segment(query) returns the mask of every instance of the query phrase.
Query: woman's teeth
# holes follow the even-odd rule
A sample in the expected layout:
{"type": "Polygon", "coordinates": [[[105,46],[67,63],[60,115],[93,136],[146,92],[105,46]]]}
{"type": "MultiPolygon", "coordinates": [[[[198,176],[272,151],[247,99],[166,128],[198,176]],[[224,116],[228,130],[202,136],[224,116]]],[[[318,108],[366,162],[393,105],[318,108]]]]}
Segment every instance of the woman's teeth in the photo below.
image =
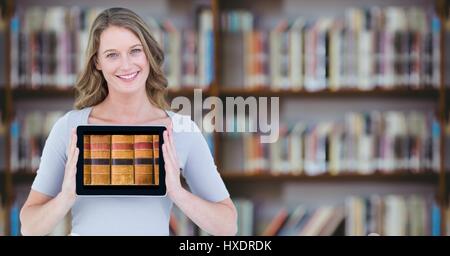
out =
{"type": "Polygon", "coordinates": [[[134,73],[126,75],[119,75],[118,77],[122,79],[128,80],[132,80],[137,76],[138,72],[134,72],[134,73]]]}

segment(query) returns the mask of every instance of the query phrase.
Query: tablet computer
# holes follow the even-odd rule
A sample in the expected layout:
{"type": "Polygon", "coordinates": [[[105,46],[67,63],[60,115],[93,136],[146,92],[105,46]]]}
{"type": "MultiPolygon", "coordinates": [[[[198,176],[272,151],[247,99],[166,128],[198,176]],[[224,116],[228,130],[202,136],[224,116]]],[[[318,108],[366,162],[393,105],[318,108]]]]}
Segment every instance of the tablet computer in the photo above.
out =
{"type": "Polygon", "coordinates": [[[163,136],[164,126],[118,126],[86,125],[77,127],[77,146],[79,149],[79,155],[77,164],[76,185],[76,191],[77,195],[118,196],[166,196],[164,161],[162,153],[163,136]]]}

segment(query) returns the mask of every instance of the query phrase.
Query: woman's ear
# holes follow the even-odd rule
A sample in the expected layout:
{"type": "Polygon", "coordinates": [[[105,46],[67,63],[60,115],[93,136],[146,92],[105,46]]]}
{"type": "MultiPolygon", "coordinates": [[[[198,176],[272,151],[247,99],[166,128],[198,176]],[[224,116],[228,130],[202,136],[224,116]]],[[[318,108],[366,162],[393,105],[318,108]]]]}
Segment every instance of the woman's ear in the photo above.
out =
{"type": "Polygon", "coordinates": [[[96,69],[100,71],[102,70],[101,67],[100,63],[99,65],[98,57],[96,56],[93,58],[96,69]]]}

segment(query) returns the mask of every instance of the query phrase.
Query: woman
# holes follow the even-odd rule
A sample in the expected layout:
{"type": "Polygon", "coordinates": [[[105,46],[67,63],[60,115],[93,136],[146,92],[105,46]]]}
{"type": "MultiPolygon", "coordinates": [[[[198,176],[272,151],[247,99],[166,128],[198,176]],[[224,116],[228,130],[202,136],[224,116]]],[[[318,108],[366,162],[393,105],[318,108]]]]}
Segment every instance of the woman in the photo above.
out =
{"type": "Polygon", "coordinates": [[[234,235],[237,230],[237,215],[236,210],[220,177],[206,142],[198,128],[189,118],[188,125],[195,127],[195,132],[172,132],[183,130],[179,125],[186,124],[186,117],[167,111],[167,104],[165,100],[167,81],[163,75],[161,68],[164,58],[161,50],[141,18],[131,11],[123,8],[112,8],[102,12],[96,19],[91,28],[87,51],[87,63],[76,85],[77,93],[75,108],[57,121],[49,134],[43,152],[40,165],[29,196],[21,211],[22,235],[45,235],[51,232],[70,210],[72,214],[72,233],[83,235],[169,235],[169,220],[172,203],[176,204],[191,220],[208,233],[215,235],[234,235]],[[79,152],[76,146],[77,137],[74,128],[83,124],[165,125],[168,129],[164,134],[163,154],[165,160],[167,197],[77,197],[75,188],[76,164],[79,152]],[[184,189],[180,183],[180,169],[192,192],[184,189]]]}

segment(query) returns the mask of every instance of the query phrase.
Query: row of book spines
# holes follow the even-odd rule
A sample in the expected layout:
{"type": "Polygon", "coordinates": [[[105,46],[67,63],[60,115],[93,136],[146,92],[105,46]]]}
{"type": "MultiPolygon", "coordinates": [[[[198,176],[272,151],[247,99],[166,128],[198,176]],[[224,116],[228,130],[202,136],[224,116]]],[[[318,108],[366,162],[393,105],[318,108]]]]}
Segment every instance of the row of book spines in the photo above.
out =
{"type": "MultiPolygon", "coordinates": [[[[70,86],[76,79],[76,74],[84,62],[84,54],[78,54],[86,47],[89,25],[102,9],[96,8],[87,9],[73,8],[51,7],[46,9],[38,7],[32,7],[16,14],[11,21],[12,43],[18,45],[11,53],[11,74],[13,86],[21,84],[31,84],[35,86],[41,85],[54,84],[62,86],[70,86]],[[39,25],[45,23],[51,24],[48,26],[39,25]]],[[[180,77],[173,78],[173,70],[168,76],[169,86],[174,87],[199,85],[206,88],[211,82],[212,69],[209,65],[213,58],[212,50],[204,51],[202,45],[212,43],[212,19],[204,18],[211,10],[205,9],[200,15],[198,33],[191,29],[183,30],[182,39],[190,40],[194,37],[189,35],[193,33],[198,37],[189,44],[178,42],[179,48],[177,52],[187,55],[194,55],[188,59],[198,59],[198,62],[191,63],[180,56],[167,55],[168,63],[179,63],[177,69],[181,69],[180,77]],[[193,47],[184,48],[185,45],[193,45],[193,47]],[[189,72],[194,69],[195,73],[189,72]]],[[[150,25],[152,34],[164,49],[163,35],[171,35],[178,34],[178,31],[166,30],[150,17],[146,17],[146,22],[150,25]]],[[[174,39],[169,41],[173,43],[174,39]]]]}
{"type": "MultiPolygon", "coordinates": [[[[414,5],[412,6],[387,6],[383,7],[375,5],[362,8],[358,7],[349,7],[345,8],[344,12],[337,12],[333,20],[337,23],[341,23],[350,29],[357,30],[379,30],[383,29],[396,30],[404,28],[413,28],[416,30],[422,30],[427,26],[439,28],[439,24],[434,23],[430,17],[438,16],[436,12],[428,7],[414,5]]],[[[256,27],[261,27],[266,24],[259,22],[254,22],[260,15],[248,10],[239,9],[233,10],[224,10],[221,14],[221,26],[222,30],[235,32],[242,31],[249,31],[256,27]]],[[[288,28],[297,28],[300,22],[306,22],[310,23],[314,22],[318,19],[306,16],[302,16],[290,24],[286,21],[281,22],[273,27],[274,32],[288,28]]],[[[450,17],[447,17],[447,26],[450,27],[450,17]]]]}
{"type": "Polygon", "coordinates": [[[159,173],[157,165],[153,171],[152,165],[144,166],[143,165],[137,166],[130,166],[118,167],[100,166],[92,167],[86,164],[84,169],[85,173],[84,180],[85,185],[159,185],[159,173]],[[152,177],[154,174],[154,178],[152,177]]]}
{"type": "MultiPolygon", "coordinates": [[[[392,44],[392,54],[387,54],[383,49],[388,47],[387,42],[381,42],[372,34],[365,34],[365,40],[360,42],[353,48],[343,47],[342,41],[343,35],[338,37],[324,34],[321,46],[317,40],[305,40],[307,35],[303,35],[298,31],[292,31],[280,33],[271,33],[269,44],[268,33],[257,31],[244,33],[243,45],[237,46],[245,49],[241,60],[244,72],[243,81],[238,78],[231,80],[225,77],[223,82],[242,86],[249,87],[287,87],[300,88],[304,86],[307,90],[322,89],[328,87],[334,89],[342,87],[353,87],[356,83],[363,89],[371,89],[377,87],[392,87],[396,85],[419,87],[424,85],[437,86],[439,81],[439,55],[426,48],[427,37],[418,36],[414,37],[415,47],[410,49],[399,49],[392,44]],[[376,47],[377,44],[387,44],[382,47],[376,47]],[[324,48],[318,51],[319,46],[324,48]],[[365,51],[360,50],[364,46],[365,51]]],[[[439,49],[437,36],[435,36],[433,49],[439,49]]]]}
{"type": "Polygon", "coordinates": [[[346,235],[366,235],[370,233],[375,233],[383,235],[432,235],[436,236],[441,234],[440,225],[441,219],[446,218],[446,214],[441,216],[440,207],[436,201],[429,197],[416,195],[405,196],[397,195],[391,195],[381,196],[375,195],[368,198],[364,198],[357,196],[351,196],[346,199],[346,235]]]}
{"type": "Polygon", "coordinates": [[[149,184],[159,185],[159,137],[155,135],[92,135],[84,137],[84,168],[85,172],[84,179],[84,184],[95,185],[107,185],[111,184],[120,185],[132,185],[130,184],[141,185],[149,184]]]}
{"type": "MultiPolygon", "coordinates": [[[[260,134],[243,133],[239,136],[233,135],[234,139],[239,139],[243,146],[244,159],[243,166],[237,168],[242,169],[246,172],[263,172],[267,171],[300,173],[304,171],[309,174],[315,174],[327,172],[336,174],[350,170],[359,170],[363,173],[373,173],[378,170],[388,172],[407,169],[416,172],[420,172],[428,170],[438,170],[440,157],[439,148],[439,124],[432,114],[417,112],[404,113],[395,111],[391,111],[384,113],[377,112],[367,113],[347,113],[344,123],[320,122],[316,125],[299,123],[288,129],[282,124],[277,142],[270,144],[260,143],[260,134]]],[[[244,121],[236,119],[237,123],[244,121]]]]}
{"type": "MultiPolygon", "coordinates": [[[[18,50],[13,52],[12,61],[12,69],[11,74],[13,86],[21,84],[32,84],[33,86],[48,85],[69,86],[75,82],[77,71],[83,61],[77,59],[80,54],[72,53],[61,53],[59,48],[67,48],[68,41],[64,38],[51,45],[47,41],[56,41],[54,33],[47,34],[43,32],[38,33],[22,35],[16,39],[12,38],[18,43],[18,50]]],[[[211,33],[197,33],[193,31],[188,31],[180,36],[174,37],[173,32],[163,36],[164,40],[168,42],[168,47],[163,43],[160,44],[167,55],[167,62],[164,66],[170,87],[193,86],[200,85],[204,87],[208,86],[211,82],[211,65],[213,57],[213,47],[209,46],[212,42],[213,38],[211,33]],[[208,51],[197,51],[200,41],[204,41],[208,51]],[[190,48],[184,47],[186,45],[194,45],[190,48]],[[189,33],[196,35],[194,37],[189,35],[189,33]],[[191,39],[198,35],[198,39],[191,39]],[[185,42],[188,40],[194,40],[191,42],[185,42]],[[174,47],[177,49],[168,49],[174,47]]],[[[77,42],[71,42],[74,48],[77,42]]]]}
{"type": "MultiPolygon", "coordinates": [[[[32,51],[36,48],[43,48],[43,46],[35,47],[35,40],[31,40],[31,43],[21,43],[22,37],[19,39],[19,45],[25,44],[33,47],[27,47],[32,50],[23,50],[24,46],[19,47],[19,56],[12,58],[19,59],[18,61],[13,60],[11,74],[13,87],[23,84],[30,84],[34,86],[57,85],[63,87],[68,87],[75,83],[77,70],[81,69],[79,64],[78,66],[75,59],[75,54],[62,55],[55,52],[44,55],[36,52],[27,53],[26,51],[32,51]]],[[[168,51],[167,58],[167,63],[173,63],[170,66],[165,63],[165,71],[168,78],[169,87],[191,87],[196,86],[207,87],[211,83],[212,77],[212,70],[211,65],[213,57],[212,45],[207,51],[203,51],[201,56],[198,52],[186,52],[187,50],[181,47],[173,54],[168,51]]],[[[212,41],[212,34],[202,34],[199,40],[205,40],[209,46],[212,41]]],[[[177,45],[182,45],[181,38],[177,45]]],[[[57,48],[62,46],[55,45],[57,48]]]]}
{"type": "MultiPolygon", "coordinates": [[[[346,234],[351,235],[368,235],[370,231],[382,235],[386,234],[384,229],[380,226],[384,223],[382,216],[377,217],[379,218],[378,226],[374,226],[369,218],[366,223],[360,223],[362,227],[367,226],[367,230],[357,233],[353,233],[351,225],[345,227],[342,223],[355,221],[352,212],[355,210],[353,205],[348,204],[345,206],[324,206],[314,209],[301,205],[291,210],[286,207],[281,207],[269,222],[261,230],[260,235],[266,236],[285,235],[322,235],[326,236],[346,234]]],[[[174,209],[171,214],[170,223],[170,228],[174,235],[194,235],[193,223],[187,219],[184,214],[177,209],[174,209]]],[[[259,235],[252,229],[254,223],[257,226],[261,225],[259,220],[253,218],[253,202],[249,200],[234,200],[236,205],[249,205],[251,218],[244,220],[241,224],[250,226],[251,233],[247,233],[243,235],[259,235]]],[[[421,229],[417,229],[419,223],[418,219],[404,218],[409,223],[414,223],[408,230],[408,235],[429,234],[438,234],[431,232],[431,224],[424,230],[425,224],[421,229]]],[[[442,217],[447,219],[447,235],[449,235],[450,219],[450,207],[442,217]]],[[[429,211],[436,214],[435,210],[429,209],[422,204],[421,211],[429,211]]],[[[413,202],[418,199],[424,201],[418,197],[413,197],[412,199],[407,200],[413,202]]],[[[385,216],[393,213],[383,212],[385,216]]],[[[437,223],[437,215],[435,215],[434,222],[437,223]]],[[[387,201],[380,198],[380,202],[387,201]]],[[[436,224],[432,226],[436,228],[436,224]]]]}
{"type": "Polygon", "coordinates": [[[392,194],[385,195],[373,195],[369,197],[351,196],[346,197],[344,203],[340,202],[333,205],[321,205],[317,207],[311,207],[304,204],[300,204],[293,209],[283,205],[262,230],[262,235],[269,236],[279,235],[283,236],[302,235],[335,235],[337,231],[344,232],[345,235],[357,236],[365,236],[371,233],[376,233],[382,235],[440,235],[439,223],[442,218],[449,218],[449,212],[441,216],[439,207],[436,201],[426,195],[412,194],[407,196],[392,194]]]}
{"type": "MultiPolygon", "coordinates": [[[[415,87],[430,86],[439,86],[439,54],[440,50],[439,37],[440,23],[438,17],[422,8],[404,8],[391,7],[387,8],[372,8],[367,11],[351,7],[346,15],[346,20],[322,18],[312,21],[300,17],[291,24],[286,20],[281,20],[276,28],[270,31],[254,30],[252,26],[248,28],[249,21],[248,16],[252,16],[249,12],[233,11],[224,15],[241,17],[231,23],[246,29],[230,29],[225,33],[224,40],[231,35],[241,35],[244,39],[234,43],[245,47],[244,62],[245,69],[244,81],[233,81],[237,86],[256,87],[288,87],[299,88],[304,87],[308,90],[316,90],[327,88],[353,87],[357,84],[365,90],[377,87],[391,87],[398,85],[415,87]]],[[[241,57],[230,57],[235,61],[241,57]]],[[[223,76],[224,80],[229,76],[223,76]]]]}
{"type": "MultiPolygon", "coordinates": [[[[439,142],[437,137],[432,140],[424,140],[417,138],[410,140],[402,140],[405,146],[407,142],[417,144],[399,152],[394,146],[379,148],[380,144],[371,137],[361,137],[357,143],[330,141],[336,137],[330,136],[317,136],[310,134],[303,139],[299,136],[279,138],[279,142],[267,146],[261,143],[258,135],[245,135],[242,139],[244,151],[244,159],[242,172],[258,172],[289,173],[300,174],[304,172],[309,175],[328,173],[335,175],[340,173],[355,172],[366,174],[374,173],[379,171],[389,173],[404,170],[418,172],[439,171],[439,142]],[[432,148],[419,147],[425,143],[432,144],[432,148]],[[310,148],[312,152],[306,152],[304,148],[310,148]],[[344,151],[349,148],[353,150],[344,151]]],[[[400,145],[398,138],[391,140],[396,146],[400,145]]]]}

